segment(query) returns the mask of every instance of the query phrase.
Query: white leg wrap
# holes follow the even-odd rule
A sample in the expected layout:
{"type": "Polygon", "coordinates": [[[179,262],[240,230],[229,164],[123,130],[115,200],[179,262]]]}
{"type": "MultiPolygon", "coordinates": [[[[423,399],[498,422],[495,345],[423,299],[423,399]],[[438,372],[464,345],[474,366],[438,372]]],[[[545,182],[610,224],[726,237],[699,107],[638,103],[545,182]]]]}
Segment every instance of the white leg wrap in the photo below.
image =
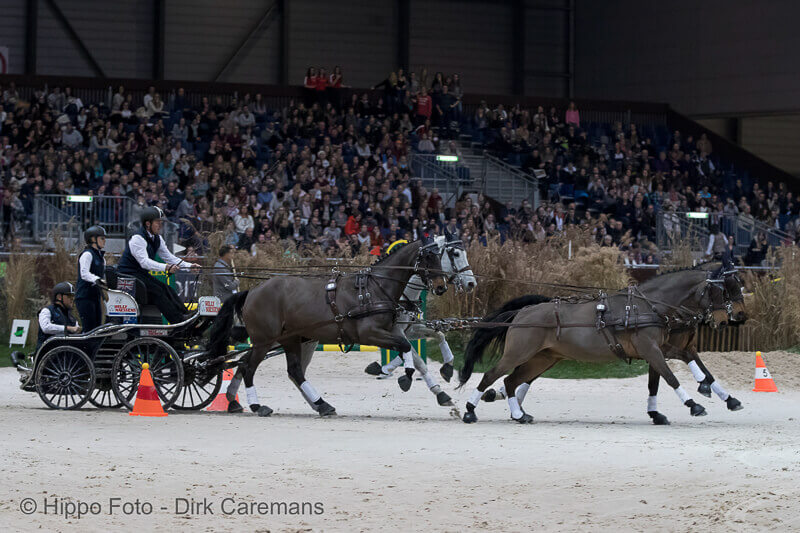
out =
{"type": "Polygon", "coordinates": [[[657,411],[657,396],[648,396],[647,405],[647,412],[657,411]]]}
{"type": "Polygon", "coordinates": [[[712,391],[723,401],[727,401],[730,395],[719,382],[715,380],[710,386],[712,391]]]}
{"type": "Polygon", "coordinates": [[[482,395],[482,393],[476,388],[473,392],[468,401],[472,405],[477,407],[478,404],[482,395]]]}
{"type": "Polygon", "coordinates": [[[246,387],[246,392],[248,405],[259,404],[258,394],[255,386],[250,387],[246,387]]]}
{"type": "Polygon", "coordinates": [[[304,381],[301,385],[300,388],[303,393],[310,402],[315,402],[321,398],[321,396],[316,390],[308,381],[304,381]]]}
{"type": "Polygon", "coordinates": [[[511,396],[513,397],[508,398],[508,402],[511,413],[511,417],[516,420],[522,417],[523,413],[516,396],[511,396]]]}
{"type": "Polygon", "coordinates": [[[691,398],[688,393],[684,390],[682,386],[680,386],[675,389],[674,389],[680,400],[683,403],[691,399],[691,398]]]}
{"type": "Polygon", "coordinates": [[[515,392],[515,396],[520,405],[522,404],[528,392],[530,387],[530,383],[522,383],[516,388],[515,392]]]}
{"type": "Polygon", "coordinates": [[[443,339],[439,346],[443,359],[443,363],[449,363],[454,360],[454,356],[446,340],[443,339]]]}
{"type": "Polygon", "coordinates": [[[431,389],[436,386],[438,385],[437,381],[433,378],[432,373],[426,373],[422,375],[422,377],[429,389],[431,389]]]}
{"type": "Polygon", "coordinates": [[[411,351],[407,352],[402,355],[404,363],[404,367],[407,369],[409,368],[413,369],[414,367],[413,348],[411,351]]]}
{"type": "Polygon", "coordinates": [[[694,361],[689,361],[688,366],[696,381],[701,383],[706,377],[705,373],[700,369],[698,364],[694,361]]]}
{"type": "Polygon", "coordinates": [[[388,374],[393,372],[394,370],[403,365],[404,361],[403,357],[397,356],[391,360],[388,364],[382,367],[384,372],[388,374]]]}
{"type": "Polygon", "coordinates": [[[507,397],[505,386],[503,383],[497,390],[497,398],[502,399],[506,399],[507,397]]]}

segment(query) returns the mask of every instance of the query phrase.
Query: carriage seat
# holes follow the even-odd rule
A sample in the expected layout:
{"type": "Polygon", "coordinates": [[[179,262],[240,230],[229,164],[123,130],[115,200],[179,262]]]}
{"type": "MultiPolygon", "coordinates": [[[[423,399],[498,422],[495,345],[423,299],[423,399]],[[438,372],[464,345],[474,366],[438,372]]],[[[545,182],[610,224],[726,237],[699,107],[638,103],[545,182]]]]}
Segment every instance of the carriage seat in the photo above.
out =
{"type": "Polygon", "coordinates": [[[109,286],[114,289],[119,290],[119,280],[132,280],[134,284],[134,297],[139,307],[139,323],[162,324],[162,316],[160,310],[154,305],[149,303],[145,285],[138,279],[118,273],[114,267],[107,267],[106,272],[106,279],[109,286]]]}

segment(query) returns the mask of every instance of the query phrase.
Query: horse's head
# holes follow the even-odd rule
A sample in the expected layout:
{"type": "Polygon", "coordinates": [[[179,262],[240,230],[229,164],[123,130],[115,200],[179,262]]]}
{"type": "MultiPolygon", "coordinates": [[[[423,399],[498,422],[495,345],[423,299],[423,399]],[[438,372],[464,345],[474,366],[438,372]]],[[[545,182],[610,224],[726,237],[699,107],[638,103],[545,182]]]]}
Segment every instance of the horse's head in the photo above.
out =
{"type": "Polygon", "coordinates": [[[744,302],[744,285],[732,262],[724,260],[720,268],[709,274],[705,291],[709,301],[707,314],[715,327],[724,327],[729,322],[744,322],[747,318],[744,302]]]}
{"type": "Polygon", "coordinates": [[[427,287],[436,295],[441,295],[445,293],[447,289],[447,278],[443,270],[442,261],[442,251],[437,243],[429,237],[423,237],[414,272],[418,274],[427,287]]]}
{"type": "MultiPolygon", "coordinates": [[[[443,253],[442,260],[442,270],[449,275],[449,281],[453,283],[459,291],[471,292],[476,286],[477,282],[469,264],[466,251],[463,242],[445,230],[445,234],[442,244],[443,253]]],[[[437,242],[442,238],[438,237],[437,242]]]]}

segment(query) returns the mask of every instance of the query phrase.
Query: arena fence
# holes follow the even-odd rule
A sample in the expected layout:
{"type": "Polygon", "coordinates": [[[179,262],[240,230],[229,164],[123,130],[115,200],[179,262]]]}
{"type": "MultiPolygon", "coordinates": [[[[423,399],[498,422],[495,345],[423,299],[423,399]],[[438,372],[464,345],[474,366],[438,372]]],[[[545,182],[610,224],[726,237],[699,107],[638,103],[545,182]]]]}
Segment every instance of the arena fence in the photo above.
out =
{"type": "Polygon", "coordinates": [[[39,194],[34,199],[33,224],[33,236],[36,241],[42,242],[57,229],[66,237],[79,237],[81,232],[89,226],[97,224],[103,226],[110,237],[126,238],[128,226],[132,218],[135,202],[127,196],[99,196],[39,194]]]}
{"type": "Polygon", "coordinates": [[[656,234],[656,245],[663,250],[669,250],[677,242],[689,242],[694,252],[704,252],[713,226],[718,226],[723,233],[734,238],[737,256],[743,257],[747,254],[750,243],[760,232],[765,233],[770,246],[777,247],[794,241],[788,233],[747,216],[704,213],[682,212],[670,212],[660,211],[657,217],[656,234]]]}

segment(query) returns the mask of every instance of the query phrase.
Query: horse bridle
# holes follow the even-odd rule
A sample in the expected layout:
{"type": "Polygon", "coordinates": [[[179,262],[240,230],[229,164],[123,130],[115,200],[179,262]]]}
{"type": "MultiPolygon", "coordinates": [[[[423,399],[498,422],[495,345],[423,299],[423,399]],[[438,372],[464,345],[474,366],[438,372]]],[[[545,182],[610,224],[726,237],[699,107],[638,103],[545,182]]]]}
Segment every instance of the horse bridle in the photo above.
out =
{"type": "Polygon", "coordinates": [[[461,292],[465,291],[460,274],[471,269],[469,264],[459,269],[456,268],[455,259],[455,251],[457,250],[466,251],[462,239],[446,241],[444,247],[444,252],[447,253],[451,266],[452,271],[450,275],[447,279],[447,283],[455,286],[457,291],[461,292]]]}
{"type": "MultiPolygon", "coordinates": [[[[430,242],[430,243],[422,246],[418,251],[416,260],[413,269],[413,273],[419,275],[425,284],[424,289],[433,290],[433,278],[430,274],[432,269],[426,268],[422,268],[420,265],[421,258],[428,254],[439,258],[439,267],[438,272],[441,272],[441,258],[444,251],[439,246],[436,242],[430,242]]],[[[447,278],[445,278],[447,283],[451,281],[447,278]]]]}
{"type": "Polygon", "coordinates": [[[709,288],[719,285],[722,292],[723,300],[723,308],[715,308],[713,300],[709,293],[708,300],[708,305],[705,312],[705,317],[708,322],[713,322],[713,311],[724,308],[728,316],[729,320],[733,321],[733,303],[738,300],[733,297],[726,286],[726,279],[730,276],[734,276],[737,281],[741,284],[741,280],[738,276],[738,271],[734,269],[732,270],[727,270],[715,275],[715,277],[707,276],[706,284],[701,295],[701,300],[709,292],[709,288]]]}

